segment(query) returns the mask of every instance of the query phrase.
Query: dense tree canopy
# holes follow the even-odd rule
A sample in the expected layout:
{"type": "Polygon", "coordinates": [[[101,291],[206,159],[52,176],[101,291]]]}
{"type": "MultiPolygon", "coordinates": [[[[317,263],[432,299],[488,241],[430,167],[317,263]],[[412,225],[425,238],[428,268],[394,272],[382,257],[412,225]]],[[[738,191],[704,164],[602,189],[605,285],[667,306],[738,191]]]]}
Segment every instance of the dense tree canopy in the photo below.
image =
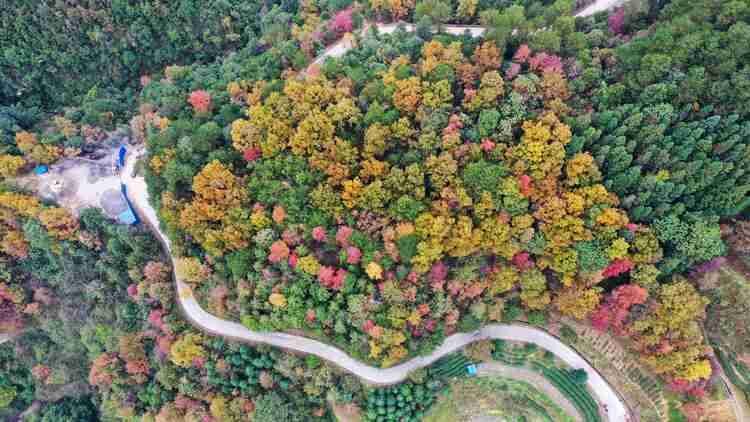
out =
{"type": "MultiPolygon", "coordinates": [[[[243,110],[213,142],[210,154],[188,154],[205,144],[200,129],[225,117],[183,108],[165,128],[155,128],[147,142],[149,186],[169,234],[185,258],[185,276],[208,309],[257,330],[299,329],[331,338],[356,356],[389,366],[415,353],[431,349],[452,331],[472,329],[485,322],[502,320],[505,306],[518,300],[529,312],[551,308],[582,320],[599,308],[604,290],[596,285],[606,279],[630,280],[655,292],[664,246],[694,257],[690,264],[714,257],[711,250],[700,252],[702,239],[690,240],[691,232],[662,233],[631,221],[615,193],[609,191],[595,156],[575,146],[578,141],[565,121],[571,116],[569,80],[560,57],[522,44],[507,61],[495,42],[439,36],[429,42],[402,32],[392,37],[364,38],[360,49],[322,66],[319,76],[227,84],[231,104],[243,110]],[[185,169],[180,176],[168,169],[185,169]]],[[[145,91],[144,101],[150,101],[165,83],[161,80],[145,91]]],[[[669,379],[689,377],[682,366],[664,372],[669,379]]],[[[685,357],[684,366],[703,360],[703,352],[685,357]]],[[[703,314],[690,314],[691,322],[703,314]]]]}

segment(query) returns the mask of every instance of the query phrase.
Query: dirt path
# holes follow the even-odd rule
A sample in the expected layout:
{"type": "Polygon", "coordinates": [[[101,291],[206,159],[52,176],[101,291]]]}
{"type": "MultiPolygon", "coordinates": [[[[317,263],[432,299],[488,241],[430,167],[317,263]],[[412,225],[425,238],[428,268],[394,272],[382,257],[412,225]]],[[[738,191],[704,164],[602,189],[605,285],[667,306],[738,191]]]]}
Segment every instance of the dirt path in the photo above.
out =
{"type": "Polygon", "coordinates": [[[743,392],[738,389],[728,378],[722,371],[721,376],[722,380],[728,388],[734,411],[737,421],[750,421],[750,405],[743,392]]]}
{"type": "Polygon", "coordinates": [[[508,366],[498,362],[488,362],[478,365],[477,376],[496,376],[514,379],[524,381],[530,384],[545,394],[556,403],[570,416],[579,421],[583,420],[577,408],[554,386],[545,378],[539,374],[531,370],[525,368],[508,366]]]}

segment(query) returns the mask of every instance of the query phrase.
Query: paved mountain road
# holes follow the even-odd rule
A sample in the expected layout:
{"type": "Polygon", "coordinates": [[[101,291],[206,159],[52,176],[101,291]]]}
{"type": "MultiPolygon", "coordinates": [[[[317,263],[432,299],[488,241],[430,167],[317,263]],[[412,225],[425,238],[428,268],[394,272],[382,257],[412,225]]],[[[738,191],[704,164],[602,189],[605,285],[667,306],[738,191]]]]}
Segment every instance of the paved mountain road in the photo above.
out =
{"type": "MultiPolygon", "coordinates": [[[[312,61],[311,65],[321,65],[329,57],[341,57],[355,45],[351,36],[345,36],[334,44],[326,48],[324,52],[312,61]]],[[[583,17],[607,10],[622,4],[625,0],[599,0],[579,11],[575,16],[578,17],[583,17]]],[[[473,37],[478,37],[483,35],[487,28],[479,26],[467,25],[443,25],[443,32],[454,35],[461,35],[468,30],[473,37]]],[[[387,24],[377,23],[378,32],[388,34],[394,32],[402,24],[407,31],[412,32],[416,30],[416,25],[409,23],[393,23],[387,24]]],[[[369,24],[365,24],[359,33],[365,33],[369,28],[369,24]]],[[[306,75],[310,70],[309,66],[304,72],[306,75]]]]}
{"type": "MultiPolygon", "coordinates": [[[[382,385],[394,384],[404,380],[412,370],[428,366],[442,357],[462,348],[475,341],[486,339],[499,339],[533,343],[552,352],[560,359],[572,367],[584,369],[588,374],[588,387],[608,409],[608,417],[610,421],[622,422],[628,420],[629,412],[617,393],[583,357],[553,336],[539,329],[521,324],[514,325],[498,324],[488,325],[473,333],[460,333],[449,336],[440,347],[428,356],[417,357],[390,368],[379,368],[367,365],[351,357],[340,349],[313,339],[284,333],[252,331],[238,323],[218,318],[202,309],[186,284],[175,275],[179,301],[185,315],[195,326],[208,333],[251,343],[262,343],[289,350],[316,355],[331,362],[371,384],[382,385]]],[[[149,203],[146,183],[142,177],[133,177],[134,163],[143,150],[133,149],[128,155],[125,168],[121,174],[121,181],[127,188],[129,198],[145,222],[150,225],[173,259],[169,241],[160,229],[156,212],[149,203]]],[[[347,38],[330,48],[313,63],[321,63],[327,56],[340,56],[353,46],[347,38]]],[[[584,16],[605,9],[619,0],[602,0],[584,9],[579,15],[584,16]]],[[[477,37],[485,31],[482,27],[446,26],[446,32],[461,34],[468,28],[477,37]]],[[[392,32],[398,25],[378,25],[381,32],[392,32]]],[[[408,30],[413,30],[415,25],[407,25],[408,30]]]]}
{"type": "MultiPolygon", "coordinates": [[[[447,337],[441,346],[428,356],[417,357],[390,368],[379,368],[367,365],[351,357],[342,350],[314,339],[278,332],[254,332],[236,322],[221,319],[205,311],[190,292],[190,287],[175,275],[179,302],[184,314],[195,326],[208,333],[251,343],[262,343],[289,350],[315,355],[333,363],[369,383],[377,385],[394,384],[404,380],[412,370],[428,366],[442,357],[462,348],[475,341],[486,339],[498,339],[533,343],[552,352],[560,359],[572,367],[587,370],[589,388],[608,409],[609,420],[620,422],[627,420],[629,412],[617,393],[583,357],[553,336],[539,329],[521,324],[514,325],[498,324],[488,325],[473,333],[458,333],[447,337]]],[[[145,180],[141,177],[133,177],[134,164],[140,151],[131,150],[121,175],[122,182],[127,187],[128,197],[142,218],[153,230],[173,259],[168,238],[160,229],[156,212],[148,201],[148,194],[145,180]]]]}

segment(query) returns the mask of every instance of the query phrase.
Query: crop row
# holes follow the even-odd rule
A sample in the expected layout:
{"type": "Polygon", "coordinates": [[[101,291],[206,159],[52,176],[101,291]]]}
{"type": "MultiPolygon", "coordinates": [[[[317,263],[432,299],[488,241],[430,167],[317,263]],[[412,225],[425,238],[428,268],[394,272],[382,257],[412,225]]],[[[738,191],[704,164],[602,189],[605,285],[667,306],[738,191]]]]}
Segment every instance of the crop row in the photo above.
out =
{"type": "Polygon", "coordinates": [[[576,383],[567,372],[559,368],[545,366],[537,362],[532,362],[532,368],[540,373],[546,378],[564,395],[579,409],[585,421],[590,422],[600,422],[601,418],[598,411],[598,405],[588,391],[581,385],[576,383]]]}

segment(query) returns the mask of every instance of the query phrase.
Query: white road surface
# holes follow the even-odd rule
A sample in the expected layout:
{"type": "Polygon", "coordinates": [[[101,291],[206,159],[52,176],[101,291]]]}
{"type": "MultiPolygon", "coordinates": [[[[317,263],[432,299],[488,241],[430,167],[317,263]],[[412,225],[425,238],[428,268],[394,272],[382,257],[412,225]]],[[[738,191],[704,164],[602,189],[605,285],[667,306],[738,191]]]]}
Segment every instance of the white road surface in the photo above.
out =
{"type": "Polygon", "coordinates": [[[624,3],[624,0],[600,0],[586,7],[575,15],[583,17],[614,8],[624,3]]]}

